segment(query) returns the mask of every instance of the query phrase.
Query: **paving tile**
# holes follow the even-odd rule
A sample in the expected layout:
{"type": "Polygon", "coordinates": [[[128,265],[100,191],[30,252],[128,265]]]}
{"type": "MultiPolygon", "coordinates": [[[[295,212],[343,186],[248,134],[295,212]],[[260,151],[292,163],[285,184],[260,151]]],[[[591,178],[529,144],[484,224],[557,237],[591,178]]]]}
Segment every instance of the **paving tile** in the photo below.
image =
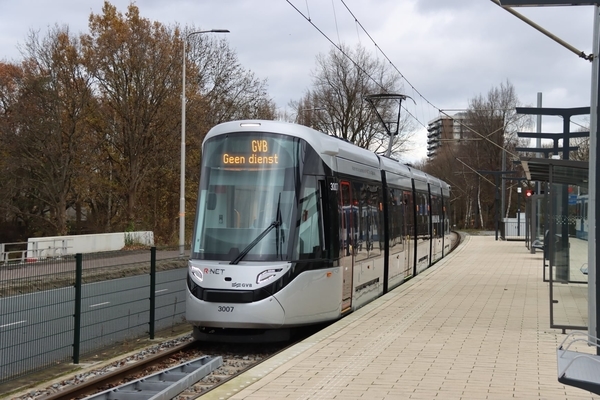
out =
{"type": "MultiPolygon", "coordinates": [[[[470,236],[458,251],[376,301],[336,323],[336,331],[309,346],[305,346],[303,352],[287,361],[264,378],[235,394],[219,398],[246,399],[459,399],[535,399],[600,400],[588,392],[561,384],[557,381],[555,349],[564,338],[561,331],[550,329],[548,283],[542,280],[541,255],[531,255],[522,242],[495,241],[494,237],[470,236]]],[[[564,309],[569,313],[579,313],[574,305],[564,309]]]]}

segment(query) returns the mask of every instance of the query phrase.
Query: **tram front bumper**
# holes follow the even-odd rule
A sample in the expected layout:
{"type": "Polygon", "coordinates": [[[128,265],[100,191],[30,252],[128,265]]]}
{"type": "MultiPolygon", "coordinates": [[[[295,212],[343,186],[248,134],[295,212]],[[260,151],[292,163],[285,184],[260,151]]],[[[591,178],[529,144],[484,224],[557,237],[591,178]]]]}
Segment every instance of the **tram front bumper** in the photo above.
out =
{"type": "Polygon", "coordinates": [[[199,299],[192,295],[188,288],[186,303],[186,318],[188,322],[195,326],[222,328],[270,329],[282,327],[285,319],[285,314],[284,310],[280,304],[275,298],[271,296],[259,301],[250,303],[225,303],[207,302],[199,299]]]}

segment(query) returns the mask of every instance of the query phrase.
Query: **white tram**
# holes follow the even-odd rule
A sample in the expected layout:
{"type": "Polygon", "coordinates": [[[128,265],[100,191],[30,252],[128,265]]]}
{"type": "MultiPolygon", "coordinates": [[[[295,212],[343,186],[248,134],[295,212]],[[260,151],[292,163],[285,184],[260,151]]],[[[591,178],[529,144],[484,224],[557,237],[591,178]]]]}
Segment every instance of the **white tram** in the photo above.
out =
{"type": "Polygon", "coordinates": [[[186,318],[194,327],[194,337],[199,340],[232,341],[285,340],[291,328],[335,320],[379,297],[444,257],[451,249],[449,214],[449,186],[436,178],[342,140],[300,125],[271,121],[248,120],[223,123],[210,130],[203,143],[201,177],[187,282],[186,318]]]}

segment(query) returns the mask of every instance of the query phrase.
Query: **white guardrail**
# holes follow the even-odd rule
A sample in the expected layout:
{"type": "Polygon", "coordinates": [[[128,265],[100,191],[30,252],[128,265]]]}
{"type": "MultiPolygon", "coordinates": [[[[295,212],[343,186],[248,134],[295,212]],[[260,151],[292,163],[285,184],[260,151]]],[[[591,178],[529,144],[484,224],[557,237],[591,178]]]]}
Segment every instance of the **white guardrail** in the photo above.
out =
{"type": "Polygon", "coordinates": [[[61,236],[49,237],[29,238],[27,242],[13,243],[0,243],[0,264],[26,262],[33,262],[47,258],[54,258],[77,253],[88,253],[121,250],[127,244],[141,244],[147,246],[154,246],[154,237],[152,231],[137,231],[135,232],[121,232],[101,234],[61,236]]]}

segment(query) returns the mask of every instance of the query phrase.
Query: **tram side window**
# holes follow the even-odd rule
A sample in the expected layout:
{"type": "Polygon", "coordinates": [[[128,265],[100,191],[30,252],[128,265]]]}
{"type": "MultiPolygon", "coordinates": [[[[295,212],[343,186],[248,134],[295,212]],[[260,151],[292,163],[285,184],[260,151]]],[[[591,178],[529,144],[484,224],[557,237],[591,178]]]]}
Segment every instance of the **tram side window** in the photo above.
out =
{"type": "Polygon", "coordinates": [[[322,236],[323,238],[322,229],[320,203],[319,192],[316,177],[312,176],[306,176],[304,187],[299,203],[299,207],[300,211],[298,225],[298,241],[297,248],[298,258],[315,257],[321,256],[321,252],[323,245],[322,236]]]}
{"type": "Polygon", "coordinates": [[[429,230],[429,205],[427,199],[427,195],[424,193],[417,193],[417,210],[418,214],[417,221],[417,236],[420,238],[427,239],[430,233],[429,230]]]}
{"type": "Polygon", "coordinates": [[[389,247],[392,248],[396,243],[396,234],[398,221],[395,217],[397,211],[396,208],[396,199],[394,196],[394,189],[389,189],[386,197],[386,201],[388,205],[389,219],[388,223],[389,229],[389,247]]]}
{"type": "Polygon", "coordinates": [[[443,232],[442,222],[441,207],[441,198],[438,196],[432,196],[431,213],[432,222],[433,230],[433,236],[438,238],[442,236],[443,232]]]}
{"type": "Polygon", "coordinates": [[[449,216],[450,214],[448,205],[446,205],[449,199],[445,198],[444,203],[443,212],[444,210],[444,217],[445,231],[444,231],[446,235],[450,234],[451,228],[451,226],[449,216]]]}
{"type": "Polygon", "coordinates": [[[382,227],[380,223],[383,211],[381,201],[381,187],[360,182],[355,182],[354,186],[355,212],[355,244],[356,248],[355,253],[356,260],[360,260],[375,257],[381,254],[380,245],[380,234],[383,234],[382,227]]]}
{"type": "Polygon", "coordinates": [[[345,182],[340,183],[340,201],[338,205],[338,211],[340,218],[340,231],[339,235],[340,239],[340,256],[347,256],[351,255],[350,251],[351,245],[351,236],[350,231],[351,227],[349,209],[350,211],[350,194],[351,196],[350,186],[345,182]]]}
{"type": "Polygon", "coordinates": [[[412,192],[404,191],[404,197],[405,213],[404,217],[405,217],[407,233],[410,237],[414,237],[415,233],[414,220],[415,222],[415,211],[416,213],[415,207],[413,203],[413,197],[412,192]]]}
{"type": "Polygon", "coordinates": [[[404,208],[405,208],[402,191],[397,189],[390,189],[390,193],[388,201],[390,214],[389,227],[390,225],[390,248],[402,243],[404,234],[404,208]]]}
{"type": "Polygon", "coordinates": [[[367,230],[369,234],[369,243],[368,247],[369,257],[376,257],[381,255],[381,249],[383,246],[382,242],[383,238],[383,222],[382,224],[383,216],[382,191],[381,187],[373,185],[368,186],[368,213],[369,217],[367,221],[368,225],[367,230]]]}
{"type": "Polygon", "coordinates": [[[450,234],[452,227],[450,218],[451,212],[451,205],[449,197],[445,196],[443,198],[443,211],[445,223],[445,234],[450,234]]]}
{"type": "Polygon", "coordinates": [[[354,191],[353,196],[355,208],[353,207],[355,227],[355,252],[354,250],[355,260],[362,260],[368,258],[369,239],[368,224],[369,217],[368,204],[368,199],[367,188],[365,184],[361,182],[355,182],[353,186],[354,191]]]}

